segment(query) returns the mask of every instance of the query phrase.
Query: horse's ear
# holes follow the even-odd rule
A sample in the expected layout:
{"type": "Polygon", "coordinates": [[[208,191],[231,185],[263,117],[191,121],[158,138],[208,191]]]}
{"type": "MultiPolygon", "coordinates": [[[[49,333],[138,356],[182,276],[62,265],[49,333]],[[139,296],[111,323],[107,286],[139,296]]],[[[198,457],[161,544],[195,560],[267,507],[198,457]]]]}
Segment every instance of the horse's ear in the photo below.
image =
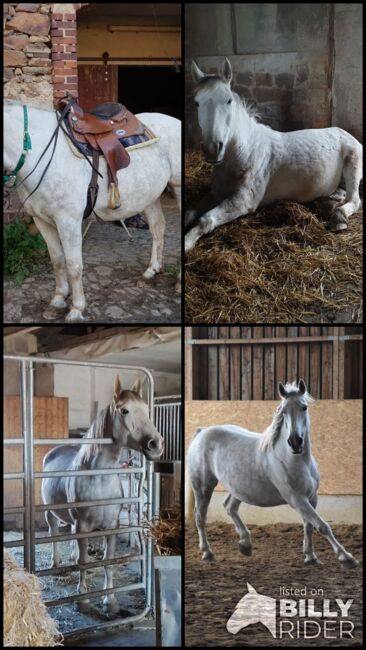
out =
{"type": "Polygon", "coordinates": [[[255,589],[248,583],[247,584],[248,593],[255,593],[255,594],[257,593],[255,589]]]}
{"type": "Polygon", "coordinates": [[[228,58],[226,56],[224,63],[222,73],[223,80],[227,83],[230,84],[232,80],[232,67],[230,62],[228,58]]]}
{"type": "Polygon", "coordinates": [[[196,61],[192,61],[191,68],[191,72],[194,82],[197,84],[206,76],[204,72],[201,71],[195,62],[196,61]]]}
{"type": "Polygon", "coordinates": [[[115,379],[114,386],[114,397],[115,401],[117,400],[119,396],[122,391],[121,383],[120,382],[119,375],[117,375],[115,379]]]}
{"type": "Polygon", "coordinates": [[[300,379],[298,386],[299,390],[299,391],[303,396],[306,393],[307,389],[306,385],[303,379],[300,379]]]}
{"type": "Polygon", "coordinates": [[[288,395],[287,396],[287,392],[283,384],[280,382],[278,386],[279,395],[283,398],[286,399],[288,395]]]}
{"type": "Polygon", "coordinates": [[[135,382],[132,388],[132,391],[138,393],[139,396],[142,397],[142,384],[140,379],[138,378],[135,382]]]}

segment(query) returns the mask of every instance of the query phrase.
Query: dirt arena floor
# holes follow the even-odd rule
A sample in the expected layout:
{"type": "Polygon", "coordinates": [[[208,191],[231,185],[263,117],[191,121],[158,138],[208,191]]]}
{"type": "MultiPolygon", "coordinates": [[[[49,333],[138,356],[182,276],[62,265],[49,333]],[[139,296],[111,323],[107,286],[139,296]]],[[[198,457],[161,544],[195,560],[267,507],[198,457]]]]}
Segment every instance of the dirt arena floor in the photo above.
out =
{"type": "MultiPolygon", "coordinates": [[[[303,526],[295,524],[277,524],[265,526],[251,526],[253,549],[252,557],[242,556],[238,549],[238,537],[233,526],[222,523],[208,525],[208,537],[216,558],[215,562],[202,561],[198,545],[198,538],[195,528],[187,525],[185,535],[185,642],[187,647],[198,646],[279,646],[331,646],[356,647],[362,645],[362,534],[360,525],[332,525],[335,536],[360,563],[356,569],[346,571],[341,568],[328,542],[318,533],[314,534],[314,549],[319,559],[324,563],[320,566],[304,566],[302,551],[303,526]],[[283,598],[297,599],[311,598],[310,589],[323,590],[323,595],[315,596],[315,609],[319,609],[325,599],[330,599],[331,610],[339,610],[335,603],[336,598],[344,600],[353,599],[348,619],[354,623],[353,638],[339,638],[339,626],[340,618],[332,619],[334,626],[328,636],[338,636],[324,639],[322,622],[327,619],[317,618],[322,630],[320,636],[312,639],[296,638],[297,621],[301,623],[305,620],[297,617],[290,619],[294,624],[293,640],[285,635],[279,639],[279,620],[277,603],[276,638],[259,622],[239,631],[235,636],[227,631],[226,623],[239,601],[247,592],[247,582],[253,586],[258,593],[278,599],[283,598]],[[306,595],[280,595],[280,587],[307,589],[306,595]]],[[[307,620],[315,620],[310,615],[307,620]]]]}

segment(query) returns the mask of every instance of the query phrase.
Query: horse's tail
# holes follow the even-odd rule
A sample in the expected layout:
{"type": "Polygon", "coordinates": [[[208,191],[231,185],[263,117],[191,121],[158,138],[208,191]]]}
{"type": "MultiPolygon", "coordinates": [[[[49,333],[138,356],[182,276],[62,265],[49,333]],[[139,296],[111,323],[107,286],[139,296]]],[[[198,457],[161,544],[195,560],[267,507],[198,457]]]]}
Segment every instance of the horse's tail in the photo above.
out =
{"type": "MultiPolygon", "coordinates": [[[[195,500],[193,491],[188,472],[188,467],[186,470],[185,488],[186,486],[185,497],[186,511],[186,515],[188,522],[193,523],[194,519],[194,512],[195,500]]],[[[195,430],[192,436],[192,440],[195,438],[197,434],[201,432],[203,429],[202,427],[195,430]]]]}

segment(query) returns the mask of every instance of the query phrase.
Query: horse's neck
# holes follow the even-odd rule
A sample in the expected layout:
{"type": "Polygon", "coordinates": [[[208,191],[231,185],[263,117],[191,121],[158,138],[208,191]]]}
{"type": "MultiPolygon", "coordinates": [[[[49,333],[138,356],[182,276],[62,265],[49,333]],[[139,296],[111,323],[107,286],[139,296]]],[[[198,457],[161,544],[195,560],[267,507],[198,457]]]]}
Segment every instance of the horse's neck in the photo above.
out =
{"type": "Polygon", "coordinates": [[[236,105],[236,111],[233,121],[232,119],[231,132],[229,138],[229,142],[227,147],[225,157],[229,160],[240,160],[241,163],[244,163],[250,159],[255,151],[258,149],[258,130],[261,126],[254,121],[245,111],[239,101],[236,105]]]}
{"type": "Polygon", "coordinates": [[[111,468],[119,466],[119,459],[121,452],[121,447],[116,444],[111,445],[102,445],[100,450],[94,455],[91,461],[90,466],[91,469],[104,468],[111,468]]]}

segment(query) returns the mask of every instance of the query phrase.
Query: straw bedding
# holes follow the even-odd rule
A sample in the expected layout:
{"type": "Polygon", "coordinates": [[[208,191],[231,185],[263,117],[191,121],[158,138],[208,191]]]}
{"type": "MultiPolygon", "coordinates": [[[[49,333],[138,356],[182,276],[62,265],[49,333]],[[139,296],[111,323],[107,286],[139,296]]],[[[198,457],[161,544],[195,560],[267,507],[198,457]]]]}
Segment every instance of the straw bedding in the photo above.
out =
{"type": "Polygon", "coordinates": [[[62,636],[58,631],[56,623],[50,616],[42,601],[41,594],[42,587],[38,578],[22,569],[8,553],[4,553],[4,646],[17,647],[51,647],[62,644],[62,636]]]}
{"type": "Polygon", "coordinates": [[[162,511],[160,517],[148,523],[150,533],[155,542],[155,545],[159,555],[181,555],[181,510],[180,506],[174,506],[176,507],[167,508],[162,511]]]}
{"type": "MultiPolygon", "coordinates": [[[[185,276],[186,320],[193,323],[248,322],[362,322],[362,218],[361,211],[351,217],[346,231],[332,233],[325,229],[327,217],[319,204],[304,205],[287,201],[259,208],[256,213],[236,220],[219,228],[201,239],[193,250],[187,254],[185,276]]],[[[207,192],[210,186],[211,166],[204,162],[199,152],[189,151],[186,155],[185,175],[186,203],[190,205],[207,192]]]]}

